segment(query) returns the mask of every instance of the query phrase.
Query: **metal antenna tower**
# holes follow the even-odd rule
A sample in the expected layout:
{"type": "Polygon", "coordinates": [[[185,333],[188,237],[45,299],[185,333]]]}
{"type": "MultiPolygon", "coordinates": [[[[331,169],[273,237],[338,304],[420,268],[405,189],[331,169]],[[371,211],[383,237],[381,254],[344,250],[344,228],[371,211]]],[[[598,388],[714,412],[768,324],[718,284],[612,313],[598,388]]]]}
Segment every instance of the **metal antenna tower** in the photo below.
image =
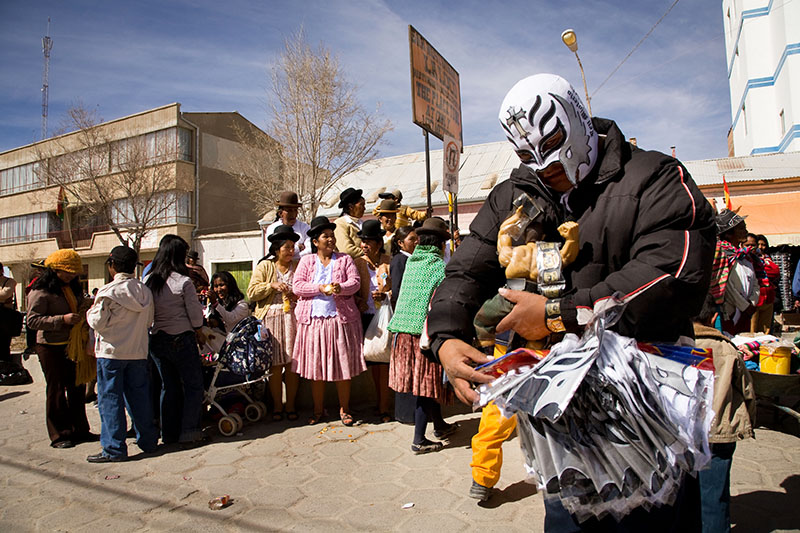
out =
{"type": "Polygon", "coordinates": [[[50,52],[52,48],[52,40],[49,35],[50,31],[50,19],[48,16],[48,22],[47,35],[42,38],[42,44],[44,59],[42,89],[42,140],[47,139],[47,122],[48,112],[49,90],[48,80],[49,76],[49,70],[50,52]]]}

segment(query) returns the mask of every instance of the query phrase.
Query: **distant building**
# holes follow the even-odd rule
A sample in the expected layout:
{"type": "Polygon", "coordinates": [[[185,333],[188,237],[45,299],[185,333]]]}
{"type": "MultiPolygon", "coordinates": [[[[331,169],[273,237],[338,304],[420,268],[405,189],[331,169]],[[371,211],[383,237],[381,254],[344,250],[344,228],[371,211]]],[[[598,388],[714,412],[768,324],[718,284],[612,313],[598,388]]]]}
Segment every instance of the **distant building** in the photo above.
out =
{"type": "MultiPolygon", "coordinates": [[[[161,237],[169,233],[180,235],[200,253],[201,261],[209,273],[223,269],[230,270],[242,281],[249,280],[252,264],[262,256],[258,227],[259,213],[246,193],[240,189],[233,175],[232,161],[242,155],[234,130],[235,124],[244,130],[253,125],[236,112],[220,113],[183,113],[176,103],[101,124],[103,135],[111,143],[122,143],[133,138],[144,138],[147,143],[167,141],[174,148],[168,158],[160,158],[156,164],[170,167],[175,176],[175,189],[163,193],[176,197],[174,204],[162,217],[157,227],[144,238],[140,253],[143,263],[152,260],[161,237]],[[219,238],[223,235],[243,235],[230,239],[219,238]],[[242,245],[241,239],[255,241],[250,245],[242,245]]],[[[85,287],[88,291],[105,283],[107,278],[104,263],[110,249],[120,242],[107,225],[82,224],[67,229],[57,213],[59,187],[41,182],[37,168],[41,154],[51,152],[50,148],[72,144],[68,134],[0,153],[0,262],[9,267],[22,287],[28,282],[31,260],[42,259],[57,249],[74,247],[83,258],[85,287]]],[[[113,157],[102,163],[107,166],[111,180],[115,171],[113,157]]],[[[81,210],[81,205],[70,205],[68,209],[81,210]]]]}
{"type": "Polygon", "coordinates": [[[727,64],[730,91],[732,124],[729,139],[730,155],[740,156],[800,150],[800,2],[765,0],[722,0],[727,64]]]}

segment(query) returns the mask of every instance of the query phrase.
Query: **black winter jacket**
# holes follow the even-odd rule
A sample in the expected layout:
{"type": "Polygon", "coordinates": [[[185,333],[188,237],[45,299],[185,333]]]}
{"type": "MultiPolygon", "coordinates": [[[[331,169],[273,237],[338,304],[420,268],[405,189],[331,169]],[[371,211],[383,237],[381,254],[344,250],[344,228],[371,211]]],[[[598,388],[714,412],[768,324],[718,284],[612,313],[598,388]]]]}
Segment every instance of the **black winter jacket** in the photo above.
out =
{"type": "MultiPolygon", "coordinates": [[[[627,307],[615,330],[621,334],[642,341],[675,341],[681,335],[693,337],[691,318],[699,312],[708,290],[716,236],[713,210],[684,167],[675,159],[658,152],[641,150],[627,143],[616,124],[608,119],[593,118],[597,132],[606,137],[595,170],[568,195],[569,215],[579,222],[580,250],[577,260],[564,269],[568,287],[560,307],[567,331],[579,332],[578,308],[591,309],[596,302],[618,292],[625,295],[641,292],[627,307]]],[[[427,325],[434,357],[443,341],[455,337],[470,343],[474,336],[473,318],[484,301],[494,295],[505,282],[504,272],[497,259],[496,240],[500,224],[513,212],[512,202],[522,191],[547,200],[545,231],[549,241],[559,234],[554,229],[565,220],[566,211],[555,193],[542,186],[528,168],[522,165],[512,172],[510,179],[495,187],[471,225],[469,235],[455,253],[447,266],[445,279],[434,295],[427,325]]]]}

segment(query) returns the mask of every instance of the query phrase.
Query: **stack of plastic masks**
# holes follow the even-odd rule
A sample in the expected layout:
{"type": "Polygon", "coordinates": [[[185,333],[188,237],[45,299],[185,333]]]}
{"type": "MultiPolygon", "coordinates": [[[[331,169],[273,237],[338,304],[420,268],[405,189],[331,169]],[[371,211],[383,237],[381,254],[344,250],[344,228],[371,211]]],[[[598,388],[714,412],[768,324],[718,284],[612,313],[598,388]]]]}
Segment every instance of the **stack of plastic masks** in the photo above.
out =
{"type": "Polygon", "coordinates": [[[568,334],[541,362],[504,373],[492,383],[479,387],[481,405],[494,401],[507,414],[518,413],[520,440],[528,471],[542,489],[559,495],[566,509],[581,522],[593,516],[601,518],[609,514],[618,520],[635,508],[672,504],[685,474],[694,475],[709,462],[708,430],[712,419],[713,368],[708,365],[709,351],[671,346],[643,345],[608,330],[622,311],[621,303],[607,300],[602,309],[598,308],[582,339],[568,334]]]}

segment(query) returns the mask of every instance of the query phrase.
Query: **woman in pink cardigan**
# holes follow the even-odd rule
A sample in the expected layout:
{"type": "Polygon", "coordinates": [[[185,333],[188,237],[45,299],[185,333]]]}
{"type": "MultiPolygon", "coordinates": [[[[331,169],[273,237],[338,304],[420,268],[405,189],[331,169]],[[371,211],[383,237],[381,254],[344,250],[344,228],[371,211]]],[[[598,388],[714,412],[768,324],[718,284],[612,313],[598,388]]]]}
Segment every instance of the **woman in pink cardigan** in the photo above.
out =
{"type": "Polygon", "coordinates": [[[299,297],[295,311],[298,324],[293,356],[292,369],[304,378],[312,381],[313,415],[308,420],[309,424],[315,424],[324,417],[323,401],[326,381],[335,381],[340,405],[340,417],[344,425],[350,426],[355,422],[349,411],[350,380],[367,369],[362,353],[363,343],[361,318],[353,297],[360,289],[360,279],[352,258],[346,254],[336,253],[335,225],[322,215],[313,219],[308,233],[313,253],[302,257],[295,272],[292,290],[299,297]]]}

